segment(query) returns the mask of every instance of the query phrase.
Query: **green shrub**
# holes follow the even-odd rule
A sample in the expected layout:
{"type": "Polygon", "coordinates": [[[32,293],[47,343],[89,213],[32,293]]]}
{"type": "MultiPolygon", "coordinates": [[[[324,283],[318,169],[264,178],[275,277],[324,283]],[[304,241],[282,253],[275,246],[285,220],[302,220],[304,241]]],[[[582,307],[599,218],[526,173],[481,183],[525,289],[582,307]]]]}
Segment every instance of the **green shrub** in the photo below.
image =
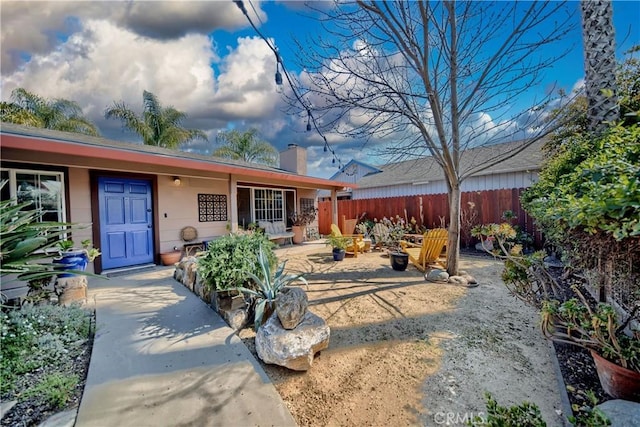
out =
{"type": "Polygon", "coordinates": [[[207,289],[228,290],[243,286],[253,287],[248,281],[246,272],[253,272],[261,278],[261,273],[258,262],[258,254],[261,246],[271,265],[275,266],[277,260],[273,251],[274,243],[270,241],[260,232],[240,235],[234,234],[222,237],[210,242],[204,255],[198,258],[198,273],[202,278],[207,289]]]}
{"type": "Polygon", "coordinates": [[[640,236],[640,143],[640,128],[637,124],[628,127],[614,126],[602,136],[595,138],[590,135],[581,135],[565,140],[558,154],[546,164],[540,174],[540,180],[523,194],[523,206],[542,226],[546,236],[556,242],[562,240],[569,229],[580,229],[592,234],[599,232],[610,233],[617,241],[632,236],[640,236]]]}
{"type": "Polygon", "coordinates": [[[52,407],[58,409],[64,407],[72,394],[79,381],[77,375],[65,375],[58,373],[46,375],[43,380],[35,386],[27,390],[21,395],[21,399],[26,399],[31,397],[35,397],[45,402],[52,407]]]}
{"type": "Polygon", "coordinates": [[[79,350],[89,336],[90,328],[90,318],[88,312],[78,306],[65,307],[50,305],[41,306],[26,306],[19,310],[12,310],[7,313],[0,311],[0,385],[2,393],[13,390],[17,378],[21,375],[51,364],[63,367],[65,363],[73,363],[74,358],[79,354],[79,350]]]}
{"type": "Polygon", "coordinates": [[[575,426],[594,427],[604,427],[611,426],[611,422],[603,411],[596,407],[598,403],[598,399],[593,391],[590,390],[585,392],[579,390],[579,394],[582,394],[586,397],[587,403],[581,406],[577,404],[572,404],[572,410],[575,415],[569,416],[568,421],[575,426]]]}
{"type": "Polygon", "coordinates": [[[540,411],[537,405],[527,402],[509,407],[500,406],[490,393],[485,393],[487,412],[486,417],[476,417],[468,424],[472,426],[505,427],[546,427],[546,423],[542,418],[540,411]]]}

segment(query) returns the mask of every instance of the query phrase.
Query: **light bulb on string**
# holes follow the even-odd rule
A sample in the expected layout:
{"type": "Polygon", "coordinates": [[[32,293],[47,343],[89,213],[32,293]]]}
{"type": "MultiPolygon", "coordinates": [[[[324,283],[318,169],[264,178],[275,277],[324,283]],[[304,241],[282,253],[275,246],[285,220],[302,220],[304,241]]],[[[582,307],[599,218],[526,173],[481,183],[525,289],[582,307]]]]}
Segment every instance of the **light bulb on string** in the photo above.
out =
{"type": "Polygon", "coordinates": [[[311,131],[312,127],[310,122],[311,114],[309,109],[307,109],[308,118],[306,128],[307,131],[311,131]]]}
{"type": "Polygon", "coordinates": [[[276,49],[275,56],[276,54],[276,68],[275,79],[276,85],[281,86],[282,86],[283,82],[281,72],[280,74],[280,69],[279,65],[281,60],[279,54],[276,49]]]}
{"type": "Polygon", "coordinates": [[[326,153],[328,150],[327,151],[327,146],[325,143],[323,151],[326,153]]]}

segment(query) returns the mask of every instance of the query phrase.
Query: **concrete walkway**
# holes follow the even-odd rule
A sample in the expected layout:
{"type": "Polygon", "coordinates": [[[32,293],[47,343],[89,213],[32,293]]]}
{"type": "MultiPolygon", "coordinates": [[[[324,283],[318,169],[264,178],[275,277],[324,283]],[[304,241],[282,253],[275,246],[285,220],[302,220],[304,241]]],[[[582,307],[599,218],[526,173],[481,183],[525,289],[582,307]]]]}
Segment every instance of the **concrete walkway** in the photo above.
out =
{"type": "Polygon", "coordinates": [[[246,347],[221,318],[208,306],[182,285],[172,279],[173,268],[156,268],[152,270],[104,280],[95,278],[91,280],[90,300],[96,303],[96,334],[86,386],[76,420],[76,426],[211,426],[296,426],[295,422],[279,395],[260,365],[246,347]]]}

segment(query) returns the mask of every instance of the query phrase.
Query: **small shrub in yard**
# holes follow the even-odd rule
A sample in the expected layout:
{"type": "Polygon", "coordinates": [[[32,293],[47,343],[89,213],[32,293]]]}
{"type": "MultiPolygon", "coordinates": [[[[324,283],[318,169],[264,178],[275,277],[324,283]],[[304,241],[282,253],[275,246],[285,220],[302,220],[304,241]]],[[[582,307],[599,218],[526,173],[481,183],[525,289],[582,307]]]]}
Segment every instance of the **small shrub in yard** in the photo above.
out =
{"type": "Polygon", "coordinates": [[[485,393],[487,412],[486,417],[476,417],[468,423],[470,426],[509,427],[546,427],[546,423],[542,418],[540,411],[537,405],[527,402],[509,407],[500,406],[490,393],[485,393]]]}
{"type": "Polygon", "coordinates": [[[205,286],[209,289],[228,290],[247,285],[247,280],[246,272],[252,272],[261,277],[262,273],[258,266],[258,253],[262,247],[271,266],[276,266],[276,257],[273,251],[274,243],[269,241],[261,232],[241,235],[234,234],[217,239],[209,243],[208,248],[204,255],[198,258],[198,273],[204,281],[205,286]]]}
{"type": "Polygon", "coordinates": [[[42,306],[26,306],[19,310],[12,310],[0,313],[0,390],[3,396],[7,395],[26,399],[32,387],[41,387],[42,376],[44,372],[51,374],[60,373],[63,377],[73,364],[75,359],[80,353],[90,334],[90,314],[79,306],[64,307],[51,305],[42,306]]]}
{"type": "Polygon", "coordinates": [[[58,373],[53,373],[44,377],[42,381],[35,386],[27,390],[23,395],[25,398],[34,397],[42,400],[53,408],[62,408],[67,403],[79,381],[77,375],[66,375],[58,373]]]}
{"type": "Polygon", "coordinates": [[[579,390],[579,393],[585,395],[587,401],[587,405],[581,406],[576,404],[572,405],[573,415],[568,417],[569,422],[575,426],[594,427],[604,427],[611,426],[611,422],[606,415],[601,409],[597,408],[598,400],[593,391],[590,390],[585,392],[579,390]]]}

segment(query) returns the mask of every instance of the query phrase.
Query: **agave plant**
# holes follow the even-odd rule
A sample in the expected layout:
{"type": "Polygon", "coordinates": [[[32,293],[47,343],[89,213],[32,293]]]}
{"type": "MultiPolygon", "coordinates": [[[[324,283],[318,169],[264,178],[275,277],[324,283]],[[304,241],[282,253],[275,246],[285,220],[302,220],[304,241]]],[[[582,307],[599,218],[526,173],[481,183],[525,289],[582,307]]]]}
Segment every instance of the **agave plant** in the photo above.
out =
{"type": "MultiPolygon", "coordinates": [[[[52,255],[58,252],[54,247],[62,244],[65,236],[75,228],[79,228],[77,224],[60,222],[48,222],[40,221],[43,215],[42,209],[29,209],[31,202],[17,203],[16,199],[0,200],[0,277],[12,276],[21,281],[26,281],[29,288],[29,295],[42,295],[44,288],[60,271],[57,265],[51,262],[52,255]]],[[[0,188],[6,185],[7,181],[0,181],[0,188]]]]}
{"type": "Polygon", "coordinates": [[[255,298],[254,319],[254,327],[256,331],[260,328],[265,313],[272,313],[274,308],[273,304],[276,298],[282,289],[288,285],[297,281],[307,285],[307,282],[302,275],[284,274],[284,269],[286,264],[286,260],[279,264],[274,274],[272,274],[270,261],[260,245],[257,261],[262,273],[262,278],[252,272],[245,272],[246,277],[252,280],[255,284],[255,289],[251,289],[246,287],[236,287],[235,289],[251,296],[255,298]]]}
{"type": "Polygon", "coordinates": [[[39,222],[38,220],[42,215],[41,210],[23,210],[30,203],[16,204],[11,200],[0,201],[0,275],[18,274],[18,279],[27,281],[51,277],[56,274],[50,262],[44,262],[49,256],[47,250],[53,247],[65,231],[61,229],[64,224],[51,222],[39,222]]]}

